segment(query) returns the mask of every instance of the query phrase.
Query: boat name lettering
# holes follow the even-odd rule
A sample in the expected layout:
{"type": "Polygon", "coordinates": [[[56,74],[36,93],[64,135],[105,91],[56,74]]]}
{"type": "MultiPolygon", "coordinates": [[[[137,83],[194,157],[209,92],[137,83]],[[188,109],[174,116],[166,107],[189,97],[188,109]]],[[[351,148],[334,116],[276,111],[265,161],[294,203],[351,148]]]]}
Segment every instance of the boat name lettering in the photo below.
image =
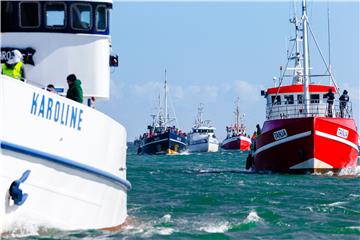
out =
{"type": "Polygon", "coordinates": [[[23,57],[23,60],[24,64],[36,65],[35,64],[33,60],[33,55],[35,54],[36,50],[30,47],[22,49],[10,47],[1,47],[1,63],[4,63],[8,61],[12,55],[12,51],[16,49],[17,50],[18,50],[22,53],[23,57]]]}
{"type": "Polygon", "coordinates": [[[287,137],[288,136],[287,133],[286,129],[282,129],[274,132],[273,133],[274,138],[276,141],[287,137]]]}
{"type": "Polygon", "coordinates": [[[345,129],[341,128],[338,128],[337,132],[337,136],[341,137],[342,138],[347,139],[348,137],[348,133],[349,131],[345,129]]]}
{"type": "Polygon", "coordinates": [[[39,93],[34,92],[32,98],[31,105],[30,114],[35,115],[34,116],[49,120],[49,121],[53,121],[62,125],[81,131],[81,126],[83,119],[83,110],[79,108],[52,98],[39,93]]]}

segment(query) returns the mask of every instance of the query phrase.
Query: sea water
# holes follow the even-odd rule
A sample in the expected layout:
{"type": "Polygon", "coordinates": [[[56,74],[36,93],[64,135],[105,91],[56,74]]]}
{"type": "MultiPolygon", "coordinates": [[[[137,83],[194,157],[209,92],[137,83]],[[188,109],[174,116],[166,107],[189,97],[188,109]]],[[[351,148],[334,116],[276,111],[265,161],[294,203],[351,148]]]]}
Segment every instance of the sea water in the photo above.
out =
{"type": "Polygon", "coordinates": [[[255,174],[249,173],[244,169],[247,153],[238,151],[221,151],[217,153],[203,153],[172,155],[138,155],[130,148],[128,152],[127,163],[127,177],[132,184],[133,188],[128,194],[128,225],[120,232],[106,232],[95,230],[68,232],[41,230],[25,239],[173,239],[356,239],[360,239],[360,181],[359,166],[356,174],[332,177],[331,173],[325,175],[255,174]]]}

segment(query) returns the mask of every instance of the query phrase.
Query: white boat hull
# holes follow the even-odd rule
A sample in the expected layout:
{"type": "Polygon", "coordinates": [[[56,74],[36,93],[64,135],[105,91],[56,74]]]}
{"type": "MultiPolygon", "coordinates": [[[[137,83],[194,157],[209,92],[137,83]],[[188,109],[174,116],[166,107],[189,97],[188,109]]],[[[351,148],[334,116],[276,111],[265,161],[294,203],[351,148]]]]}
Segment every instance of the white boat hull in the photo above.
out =
{"type": "Polygon", "coordinates": [[[24,83],[1,75],[0,82],[0,235],[20,230],[27,231],[39,227],[55,228],[64,230],[97,229],[113,227],[120,225],[124,222],[127,216],[127,191],[132,187],[126,179],[126,132],[123,126],[101,113],[84,105],[24,83]],[[9,195],[9,188],[12,182],[19,178],[26,170],[30,170],[30,174],[26,181],[20,185],[20,189],[29,196],[22,205],[16,205],[9,195]]]}
{"type": "Polygon", "coordinates": [[[219,144],[217,143],[213,143],[205,142],[207,143],[204,143],[189,145],[188,148],[190,152],[217,152],[219,148],[219,144]]]}

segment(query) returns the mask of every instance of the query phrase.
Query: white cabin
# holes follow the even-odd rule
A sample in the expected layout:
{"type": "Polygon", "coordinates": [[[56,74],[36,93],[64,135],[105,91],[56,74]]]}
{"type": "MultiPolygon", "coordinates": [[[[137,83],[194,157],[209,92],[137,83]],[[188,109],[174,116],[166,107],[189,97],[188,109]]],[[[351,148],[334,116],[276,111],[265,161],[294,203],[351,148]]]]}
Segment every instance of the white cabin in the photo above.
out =
{"type": "Polygon", "coordinates": [[[108,99],[110,91],[110,65],[117,65],[117,58],[111,57],[111,39],[109,33],[109,11],[112,7],[112,1],[108,0],[66,1],[31,1],[27,0],[19,1],[8,0],[1,2],[2,13],[1,20],[1,62],[4,63],[10,55],[11,50],[16,49],[20,50],[24,57],[26,77],[28,83],[44,88],[49,84],[53,84],[60,94],[65,95],[68,87],[66,77],[73,73],[81,80],[84,95],[84,99],[91,97],[108,99]]]}
{"type": "MultiPolygon", "coordinates": [[[[294,84],[285,86],[270,88],[261,94],[265,96],[267,102],[266,107],[266,116],[268,120],[305,117],[303,96],[304,96],[303,84],[294,84]]],[[[309,116],[328,117],[327,93],[330,88],[335,95],[335,98],[339,98],[336,95],[337,91],[335,87],[331,86],[314,84],[309,84],[309,91],[310,97],[309,102],[309,116]]],[[[339,102],[335,100],[333,107],[333,117],[339,117],[340,115],[339,102]]],[[[350,117],[352,112],[351,106],[351,102],[348,102],[344,113],[346,117],[350,117]]]]}

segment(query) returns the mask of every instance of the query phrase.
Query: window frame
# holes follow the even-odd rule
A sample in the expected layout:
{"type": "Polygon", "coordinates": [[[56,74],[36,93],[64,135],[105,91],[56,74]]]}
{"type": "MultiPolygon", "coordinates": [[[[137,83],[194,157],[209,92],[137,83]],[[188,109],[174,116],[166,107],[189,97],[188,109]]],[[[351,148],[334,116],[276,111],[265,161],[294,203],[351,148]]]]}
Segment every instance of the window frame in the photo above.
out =
{"type": "Polygon", "coordinates": [[[94,20],[95,30],[98,32],[106,32],[108,28],[108,20],[109,10],[107,6],[108,5],[102,4],[100,4],[96,6],[94,13],[94,18],[95,22],[94,20]],[[105,9],[105,28],[103,30],[98,28],[97,23],[97,14],[96,16],[98,8],[101,8],[99,7],[104,7],[105,9]]]}
{"type": "Polygon", "coordinates": [[[271,99],[272,105],[281,105],[281,95],[275,95],[271,96],[271,99]]]}
{"type": "Polygon", "coordinates": [[[312,93],[314,94],[310,94],[310,103],[315,103],[316,104],[320,103],[320,94],[318,93],[312,93]],[[318,98],[313,98],[316,97],[318,98]]]}
{"type": "Polygon", "coordinates": [[[65,29],[67,26],[67,6],[65,2],[45,2],[44,5],[44,19],[45,17],[44,24],[45,28],[50,29],[65,29]],[[54,5],[56,4],[60,4],[64,6],[64,25],[62,26],[55,26],[57,27],[52,26],[48,26],[47,23],[47,6],[50,5],[54,5]]]}
{"type": "Polygon", "coordinates": [[[88,3],[84,2],[85,3],[79,2],[75,3],[72,3],[70,6],[70,27],[72,30],[79,31],[88,32],[92,31],[93,25],[93,19],[94,13],[92,5],[88,3]],[[73,9],[75,6],[79,6],[80,5],[85,6],[89,6],[90,8],[90,15],[89,17],[90,21],[89,28],[86,29],[82,28],[78,28],[74,27],[73,16],[73,9]]]}
{"type": "Polygon", "coordinates": [[[27,29],[32,29],[39,28],[41,25],[41,7],[40,2],[32,1],[20,1],[18,5],[18,21],[19,19],[18,25],[20,28],[27,29]],[[21,7],[23,3],[35,3],[37,5],[38,9],[38,25],[36,26],[23,26],[22,23],[22,11],[21,7]]]}
{"type": "Polygon", "coordinates": [[[294,95],[292,94],[288,94],[290,95],[284,95],[285,103],[285,105],[293,105],[295,103],[294,99],[294,95]]]}

